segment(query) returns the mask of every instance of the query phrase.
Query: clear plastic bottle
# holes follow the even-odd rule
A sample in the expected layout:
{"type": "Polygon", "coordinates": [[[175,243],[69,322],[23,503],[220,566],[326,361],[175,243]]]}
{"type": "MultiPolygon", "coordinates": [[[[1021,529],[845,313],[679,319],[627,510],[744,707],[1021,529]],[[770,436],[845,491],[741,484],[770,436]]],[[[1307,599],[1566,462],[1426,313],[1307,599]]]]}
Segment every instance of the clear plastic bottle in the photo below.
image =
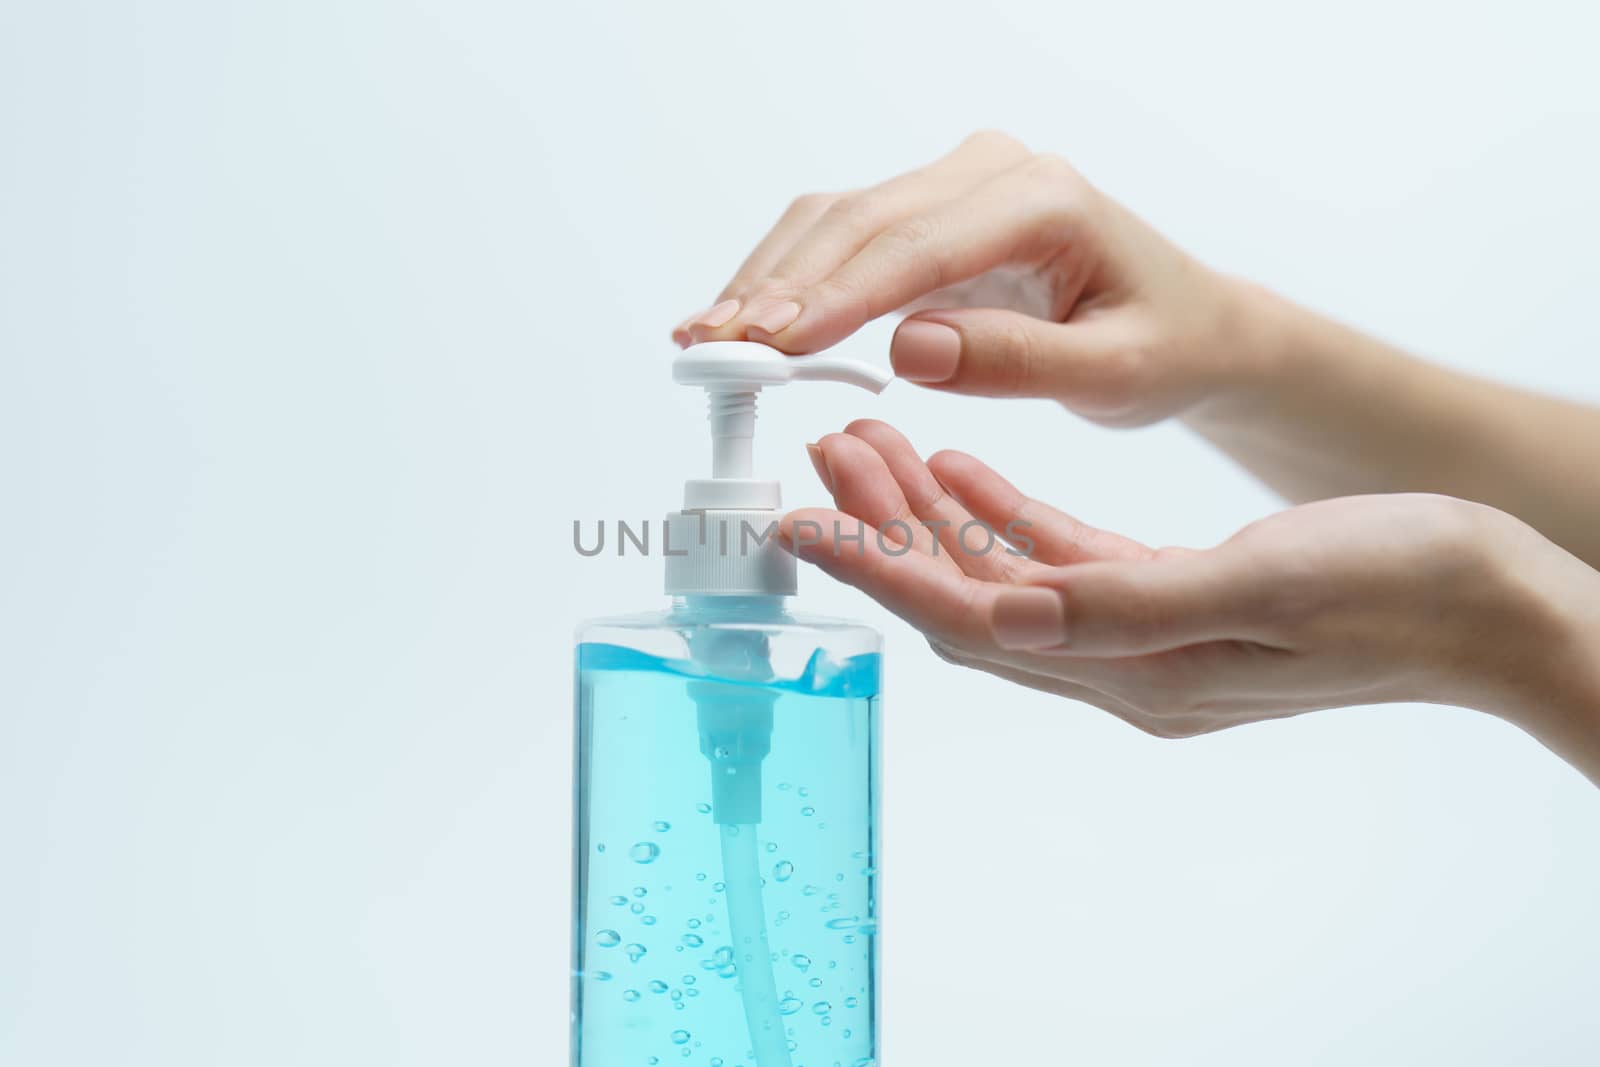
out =
{"type": "Polygon", "coordinates": [[[573,1062],[580,1067],[647,1067],[651,1064],[766,1067],[836,1063],[864,1067],[877,1061],[878,633],[860,624],[788,614],[777,597],[682,597],[667,612],[590,622],[579,629],[574,873],[573,1062]]]}
{"type": "Polygon", "coordinates": [[[692,345],[672,363],[675,381],[706,390],[712,449],[711,477],[686,482],[683,509],[668,515],[660,540],[670,611],[585,623],[577,634],[572,1062],[575,1067],[871,1067],[877,1062],[877,773],[881,638],[865,625],[792,615],[785,604],[797,587],[795,559],[774,536],[781,506],[778,482],[753,477],[753,443],[757,394],[792,381],[834,381],[880,392],[890,376],[868,365],[824,356],[789,357],[751,341],[692,345]]]}
{"type": "Polygon", "coordinates": [[[863,625],[789,614],[777,596],[676,597],[670,611],[586,623],[578,631],[572,1063],[578,1067],[867,1065],[877,1063],[877,841],[880,636],[863,625]]]}

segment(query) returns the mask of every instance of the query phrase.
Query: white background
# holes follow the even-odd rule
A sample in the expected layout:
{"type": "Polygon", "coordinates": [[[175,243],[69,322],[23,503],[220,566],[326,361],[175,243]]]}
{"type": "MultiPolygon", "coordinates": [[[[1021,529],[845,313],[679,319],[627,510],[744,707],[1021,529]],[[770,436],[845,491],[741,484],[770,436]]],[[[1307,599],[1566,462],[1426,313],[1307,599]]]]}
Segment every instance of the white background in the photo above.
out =
{"type": "MultiPolygon", "coordinates": [[[[660,560],[576,557],[571,521],[660,515],[705,463],[702,402],[666,383],[667,328],[706,301],[792,196],[890,177],[989,125],[1059,153],[1199,255],[1445,361],[1566,394],[1600,400],[1597,281],[1600,85],[1590,4],[1180,2],[1019,5],[386,3],[10,3],[0,4],[0,1064],[558,1064],[566,1057],[571,631],[578,618],[656,605],[660,560]]],[[[809,609],[870,619],[888,634],[885,1004],[887,1064],[1570,1064],[1600,1057],[1600,792],[1516,730],[1470,712],[1413,706],[1331,712],[1180,743],[1152,740],[1090,709],[942,665],[907,627],[815,573],[802,576],[809,609]]],[[[1277,504],[1177,427],[1122,434],[1084,425],[1048,404],[937,397],[900,382],[879,400],[841,388],[793,390],[766,403],[757,453],[797,505],[822,499],[800,445],[869,412],[898,424],[925,450],[961,446],[1070,512],[1157,543],[1210,544],[1277,504]]],[[[882,327],[845,347],[884,360],[882,327]]]]}

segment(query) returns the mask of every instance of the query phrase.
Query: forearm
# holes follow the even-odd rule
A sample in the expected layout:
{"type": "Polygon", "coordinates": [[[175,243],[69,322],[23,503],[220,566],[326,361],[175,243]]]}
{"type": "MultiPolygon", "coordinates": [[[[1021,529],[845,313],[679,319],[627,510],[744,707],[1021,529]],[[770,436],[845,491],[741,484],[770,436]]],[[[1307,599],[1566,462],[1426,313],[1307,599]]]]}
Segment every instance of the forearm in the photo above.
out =
{"type": "Polygon", "coordinates": [[[1191,427],[1285,497],[1296,502],[1371,492],[1426,491],[1478,501],[1514,514],[1590,564],[1600,564],[1600,410],[1494,383],[1422,361],[1364,334],[1311,313],[1262,290],[1241,287],[1237,329],[1247,373],[1184,416],[1191,427]]]}

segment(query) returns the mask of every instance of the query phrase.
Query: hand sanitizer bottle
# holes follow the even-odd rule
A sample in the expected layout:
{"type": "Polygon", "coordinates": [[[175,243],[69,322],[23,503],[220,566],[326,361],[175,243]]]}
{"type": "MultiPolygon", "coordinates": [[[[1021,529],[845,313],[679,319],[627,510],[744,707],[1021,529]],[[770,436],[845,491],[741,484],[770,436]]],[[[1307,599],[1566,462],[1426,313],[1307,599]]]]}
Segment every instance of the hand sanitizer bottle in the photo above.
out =
{"type": "Polygon", "coordinates": [[[713,477],[686,483],[684,510],[667,516],[663,550],[670,607],[654,613],[588,622],[578,629],[571,1063],[576,1067],[828,1067],[877,1065],[877,840],[880,635],[863,625],[796,614],[785,601],[797,591],[795,559],[778,542],[779,486],[751,477],[755,404],[758,391],[791,381],[832,380],[881,391],[889,376],[868,365],[822,356],[789,357],[753,342],[713,342],[690,347],[674,361],[674,380],[707,390],[713,443],[713,477]]]}

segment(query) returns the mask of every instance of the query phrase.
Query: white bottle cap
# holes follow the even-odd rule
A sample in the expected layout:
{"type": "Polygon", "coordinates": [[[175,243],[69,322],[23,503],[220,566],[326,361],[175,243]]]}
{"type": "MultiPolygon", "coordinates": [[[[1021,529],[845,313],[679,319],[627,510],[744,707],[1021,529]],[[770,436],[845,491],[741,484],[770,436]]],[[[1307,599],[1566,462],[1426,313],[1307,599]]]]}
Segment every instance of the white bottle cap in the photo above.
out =
{"type": "Polygon", "coordinates": [[[668,514],[664,549],[666,557],[666,592],[671,595],[791,595],[796,587],[794,558],[777,541],[777,522],[781,514],[781,495],[778,482],[753,478],[753,442],[757,393],[763,388],[798,381],[833,381],[856,385],[878,394],[893,376],[866,363],[829,356],[788,356],[769,346],[750,341],[720,341],[689,346],[673,362],[673,378],[677,383],[702,387],[707,392],[712,440],[712,478],[686,482],[684,511],[668,514]]]}

